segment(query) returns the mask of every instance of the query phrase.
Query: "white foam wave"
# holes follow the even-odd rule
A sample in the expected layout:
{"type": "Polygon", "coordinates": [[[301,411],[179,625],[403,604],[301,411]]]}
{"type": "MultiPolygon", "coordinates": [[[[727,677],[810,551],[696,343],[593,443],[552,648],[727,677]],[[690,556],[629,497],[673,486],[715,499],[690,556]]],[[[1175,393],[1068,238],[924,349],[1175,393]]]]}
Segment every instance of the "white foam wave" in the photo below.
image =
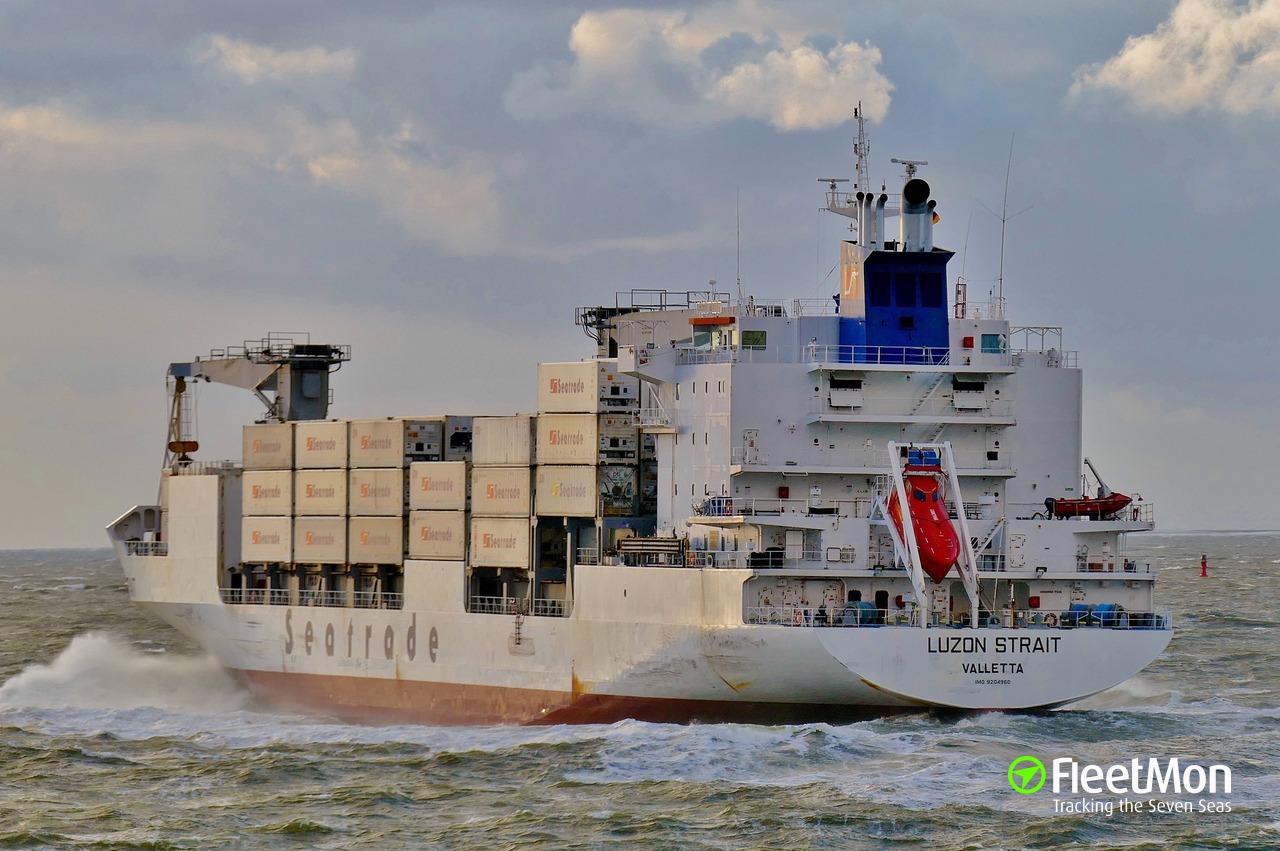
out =
{"type": "Polygon", "coordinates": [[[51,663],[32,665],[0,686],[0,708],[95,709],[130,709],[144,707],[214,711],[233,710],[246,704],[247,696],[212,658],[165,655],[140,650],[113,636],[97,633],[78,635],[51,663]]]}
{"type": "Polygon", "coordinates": [[[1068,711],[1081,710],[1106,710],[1126,708],[1162,707],[1181,700],[1181,696],[1178,692],[1163,688],[1139,675],[1132,678],[1112,688],[1075,703],[1070,706],[1068,711]]]}

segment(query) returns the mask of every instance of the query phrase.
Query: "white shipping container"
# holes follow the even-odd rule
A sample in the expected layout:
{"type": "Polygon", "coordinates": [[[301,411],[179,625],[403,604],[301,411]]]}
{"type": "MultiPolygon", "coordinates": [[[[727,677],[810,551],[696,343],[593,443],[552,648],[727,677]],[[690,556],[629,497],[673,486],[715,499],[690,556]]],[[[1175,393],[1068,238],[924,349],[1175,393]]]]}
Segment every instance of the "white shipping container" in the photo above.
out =
{"type": "Polygon", "coordinates": [[[371,420],[353,420],[349,422],[350,463],[351,467],[379,467],[384,468],[402,466],[405,462],[404,441],[405,421],[397,418],[371,420]]]}
{"type": "Polygon", "coordinates": [[[348,558],[352,564],[402,564],[404,555],[404,523],[402,517],[351,517],[349,521],[348,542],[348,558]]]}
{"type": "Polygon", "coordinates": [[[620,465],[606,465],[598,468],[597,489],[600,511],[605,516],[631,516],[637,513],[637,470],[636,466],[620,465]]]}
{"type": "Polygon", "coordinates": [[[302,516],[343,516],[347,514],[347,471],[343,469],[327,470],[300,469],[294,472],[294,514],[302,516]]]}
{"type": "Polygon", "coordinates": [[[535,441],[536,418],[528,414],[499,417],[475,417],[473,421],[473,464],[477,466],[531,466],[535,461],[533,449],[535,441]]]}
{"type": "Polygon", "coordinates": [[[598,458],[599,420],[597,414],[553,414],[539,416],[537,422],[536,451],[538,464],[595,464],[598,458]]]}
{"type": "Polygon", "coordinates": [[[472,467],[472,493],[471,512],[479,516],[499,516],[528,517],[532,514],[533,470],[528,466],[488,467],[472,467]]]}
{"type": "Polygon", "coordinates": [[[246,425],[243,429],[243,465],[245,470],[287,470],[293,467],[294,448],[293,450],[294,432],[292,423],[274,423],[276,424],[246,425]]]}
{"type": "Polygon", "coordinates": [[[441,511],[411,511],[408,549],[410,558],[460,560],[466,558],[467,515],[461,510],[441,511]]]}
{"type": "Polygon", "coordinates": [[[597,481],[599,467],[586,465],[548,466],[537,467],[536,506],[538,516],[596,517],[598,500],[597,481]]]}
{"type": "Polygon", "coordinates": [[[293,472],[288,470],[251,470],[243,473],[242,494],[242,515],[287,515],[293,513],[293,472]]]}
{"type": "Polygon", "coordinates": [[[473,517],[471,521],[470,552],[470,565],[482,567],[505,567],[528,568],[530,559],[530,524],[527,518],[497,518],[473,517]]]}
{"type": "Polygon", "coordinates": [[[538,416],[537,429],[537,460],[539,464],[587,464],[636,462],[638,455],[639,436],[634,415],[622,413],[602,414],[546,414],[538,416]]]}
{"type": "Polygon", "coordinates": [[[538,364],[538,412],[543,413],[593,413],[618,408],[634,409],[638,405],[639,387],[638,379],[617,373],[617,359],[595,359],[577,362],[538,364]]]}
{"type": "Polygon", "coordinates": [[[294,522],[294,562],[305,564],[344,564],[347,560],[347,520],[343,517],[295,517],[294,522]]]}
{"type": "Polygon", "coordinates": [[[348,464],[348,427],[346,421],[300,421],[295,424],[294,431],[294,468],[299,469],[328,469],[345,468],[348,464]]]}
{"type": "Polygon", "coordinates": [[[466,463],[462,461],[436,462],[416,462],[410,465],[409,507],[416,510],[462,510],[466,508],[467,492],[467,482],[466,463]]]}
{"type": "Polygon", "coordinates": [[[247,516],[242,518],[241,529],[241,561],[252,563],[292,562],[292,518],[285,516],[247,516]]]}
{"type": "Polygon", "coordinates": [[[443,425],[440,421],[426,418],[406,419],[404,423],[405,458],[409,461],[435,461],[444,460],[442,435],[443,425]]]}
{"type": "Polygon", "coordinates": [[[348,474],[348,513],[355,515],[388,516],[399,516],[404,513],[406,493],[405,488],[405,472],[401,467],[391,468],[352,468],[348,474]]]}
{"type": "Polygon", "coordinates": [[[449,461],[465,461],[471,459],[473,448],[473,417],[469,415],[449,415],[442,418],[442,439],[444,446],[443,459],[449,461]]]}

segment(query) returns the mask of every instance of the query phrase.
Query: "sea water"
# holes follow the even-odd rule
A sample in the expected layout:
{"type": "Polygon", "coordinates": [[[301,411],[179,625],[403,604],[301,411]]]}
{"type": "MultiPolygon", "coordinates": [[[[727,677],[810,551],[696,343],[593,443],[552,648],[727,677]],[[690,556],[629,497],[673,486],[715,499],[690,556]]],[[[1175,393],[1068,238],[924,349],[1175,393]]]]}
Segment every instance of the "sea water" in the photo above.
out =
{"type": "Polygon", "coordinates": [[[1128,556],[1158,569],[1161,607],[1173,609],[1176,633],[1168,652],[1130,682],[1065,710],[1049,713],[917,713],[841,725],[666,725],[639,723],[531,728],[367,727],[268,711],[185,639],[129,603],[120,568],[109,550],[0,551],[0,848],[625,848],[766,849],[1255,848],[1280,848],[1280,533],[1151,534],[1131,543],[1128,556]],[[1156,795],[1162,805],[1125,810],[1118,795],[1019,794],[1010,787],[1009,763],[1024,755],[1105,766],[1155,758],[1229,766],[1233,790],[1215,795],[1156,795]],[[1209,554],[1210,578],[1199,578],[1200,553],[1209,554]]]}

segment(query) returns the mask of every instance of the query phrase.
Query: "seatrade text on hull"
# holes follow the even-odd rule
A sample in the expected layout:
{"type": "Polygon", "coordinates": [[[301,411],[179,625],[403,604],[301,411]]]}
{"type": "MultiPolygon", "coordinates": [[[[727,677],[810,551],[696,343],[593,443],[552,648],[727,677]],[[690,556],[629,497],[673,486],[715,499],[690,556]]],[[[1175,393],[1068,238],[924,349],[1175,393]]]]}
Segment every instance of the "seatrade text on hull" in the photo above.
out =
{"type": "MultiPolygon", "coordinates": [[[[1012,323],[1004,298],[979,304],[948,267],[954,252],[934,242],[942,207],[916,161],[900,161],[895,179],[824,179],[824,209],[848,223],[830,252],[841,275],[824,297],[777,301],[708,289],[631,291],[572,308],[575,340],[585,331],[591,347],[538,367],[538,411],[495,416],[453,411],[372,419],[330,419],[330,376],[352,356],[349,347],[279,333],[168,366],[171,419],[159,501],[132,507],[107,527],[134,600],[200,643],[230,671],[268,696],[350,717],[466,724],[618,720],[835,720],[864,707],[1056,708],[1124,682],[1162,653],[1172,636],[1172,617],[1157,604],[1155,570],[1128,557],[1127,536],[1154,529],[1155,506],[1106,484],[1082,447],[1083,354],[1068,348],[1063,328],[1012,323]],[[199,379],[244,387],[267,403],[260,422],[244,426],[242,458],[212,461],[196,456],[190,395],[199,379]]],[[[869,175],[864,121],[858,115],[855,175],[869,175]]]]}

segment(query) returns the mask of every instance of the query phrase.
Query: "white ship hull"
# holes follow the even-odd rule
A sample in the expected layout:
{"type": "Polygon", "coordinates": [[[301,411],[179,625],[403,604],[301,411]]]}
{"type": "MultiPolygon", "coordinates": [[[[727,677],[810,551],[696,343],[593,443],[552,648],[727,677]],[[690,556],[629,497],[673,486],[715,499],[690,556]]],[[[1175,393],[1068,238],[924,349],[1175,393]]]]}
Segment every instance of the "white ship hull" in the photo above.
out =
{"type": "MultiPolygon", "coordinates": [[[[626,718],[674,722],[730,720],[775,723],[786,720],[850,718],[874,708],[1037,709],[1063,705],[1122,683],[1162,652],[1172,633],[1165,629],[924,629],[908,626],[859,627],[758,625],[718,623],[719,603],[684,600],[685,620],[652,622],[578,618],[522,618],[517,641],[515,616],[451,612],[254,604],[227,605],[219,600],[161,601],[140,599],[150,611],[196,641],[252,689],[279,703],[362,721],[461,724],[606,723],[626,718]]],[[[661,570],[603,567],[582,571],[580,595],[636,599],[639,613],[659,590],[651,578],[670,588],[741,584],[737,571],[661,570]]],[[[132,590],[173,584],[176,572],[170,558],[121,556],[132,590]]]]}

